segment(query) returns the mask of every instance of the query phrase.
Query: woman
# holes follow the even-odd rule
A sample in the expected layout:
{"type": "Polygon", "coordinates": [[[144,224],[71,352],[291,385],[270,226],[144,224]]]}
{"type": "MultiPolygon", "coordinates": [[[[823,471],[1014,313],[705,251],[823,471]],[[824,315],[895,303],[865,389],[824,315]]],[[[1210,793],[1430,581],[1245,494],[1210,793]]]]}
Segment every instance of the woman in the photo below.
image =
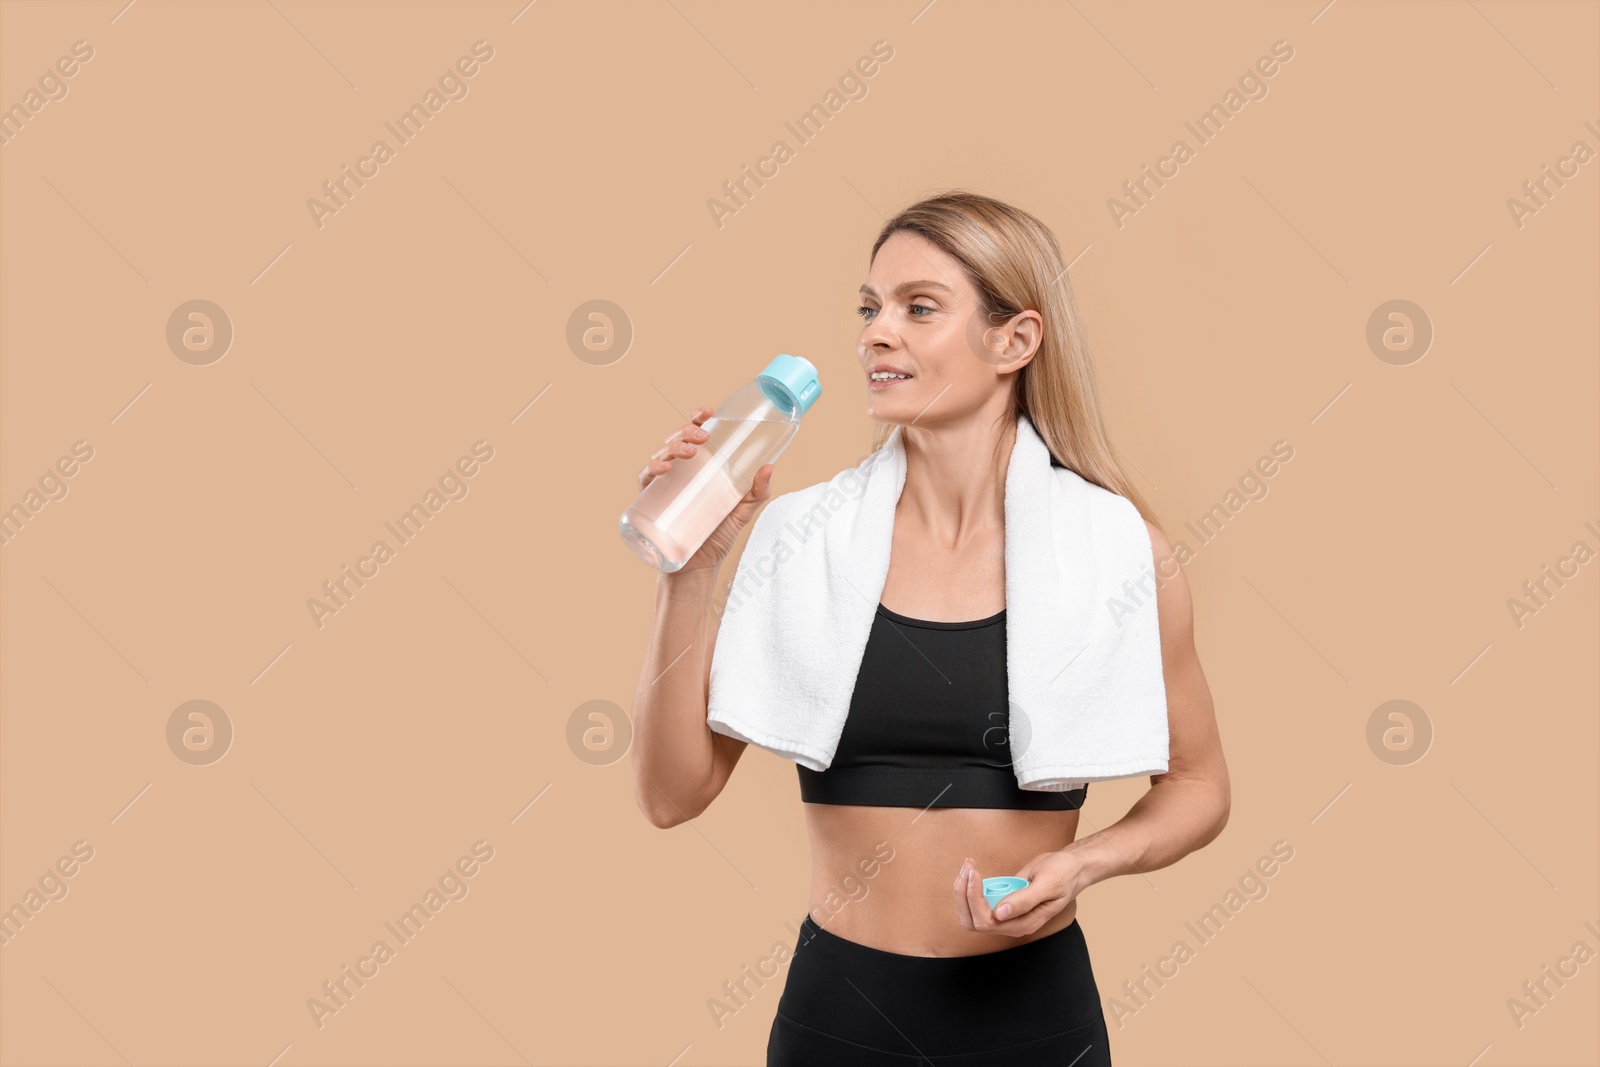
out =
{"type": "MultiPolygon", "coordinates": [[[[1083,889],[1115,876],[1164,868],[1215,838],[1226,823],[1231,793],[1211,700],[1194,648],[1189,591],[1168,542],[1114,459],[1102,419],[1088,346],[1057,241],[1033,215],[987,197],[957,191],[918,202],[884,225],[872,250],[857,347],[869,417],[879,423],[874,448],[902,426],[907,470],[894,515],[890,567],[839,748],[825,773],[798,766],[812,852],[811,901],[769,1038],[768,1064],[1110,1064],[1108,1035],[1076,907],[1083,889]],[[1022,790],[1006,761],[971,752],[963,788],[933,799],[898,787],[882,772],[884,763],[908,764],[974,731],[954,718],[1005,702],[1004,483],[1021,413],[1026,415],[1059,464],[1134,503],[1145,520],[1161,581],[1157,599],[1170,766],[1120,821],[1079,838],[1079,811],[1088,787],[1062,792],[1022,790]],[[982,894],[982,877],[1006,873],[1029,881],[992,913],[982,894]],[[840,907],[836,890],[844,878],[872,870],[866,894],[840,907]],[[951,699],[915,700],[934,663],[951,699]]],[[[720,563],[769,495],[771,464],[757,472],[751,490],[684,568],[659,578],[655,625],[634,705],[636,802],[655,826],[670,827],[699,815],[723,789],[747,743],[708,728],[707,704],[717,621],[704,637],[720,563]]],[[[653,454],[638,478],[643,486],[707,439],[702,407],[653,454]]]]}

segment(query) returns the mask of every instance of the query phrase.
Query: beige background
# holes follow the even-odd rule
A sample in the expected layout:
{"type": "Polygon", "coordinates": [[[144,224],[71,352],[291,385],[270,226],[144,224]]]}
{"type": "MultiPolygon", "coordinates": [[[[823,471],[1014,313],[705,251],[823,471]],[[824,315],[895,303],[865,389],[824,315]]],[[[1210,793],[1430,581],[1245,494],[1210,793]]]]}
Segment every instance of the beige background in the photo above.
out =
{"type": "MultiPolygon", "coordinates": [[[[1094,343],[1115,442],[1172,536],[1188,543],[1198,639],[1233,772],[1233,818],[1221,838],[1172,868],[1091,887],[1080,910],[1120,1064],[1589,1064],[1600,1062],[1600,961],[1591,961],[1519,1028],[1506,1003],[1582,942],[1597,950],[1597,562],[1589,562],[1519,629],[1506,603],[1581,541],[1597,549],[1597,159],[1518,227],[1506,203],[1581,141],[1600,149],[1600,5],[1575,3],[933,4],[532,3],[6,3],[0,6],[0,106],[12,107],[81,39],[94,54],[0,152],[1,507],[21,505],[79,440],[93,455],[1,550],[0,906],[18,904],[79,840],[94,854],[0,952],[0,1063],[21,1064],[759,1064],[780,981],[718,1029],[706,1005],[804,914],[808,856],[793,765],[754,750],[703,818],[663,833],[635,810],[621,728],[596,767],[568,740],[591,700],[630,705],[651,620],[654,579],[614,532],[645,455],[698,404],[715,404],[779,350],[813,359],[826,389],[774,478],[781,493],[830,477],[868,449],[853,300],[877,227],[914,197],[959,184],[1038,213],[1061,239],[1094,343]],[[454,900],[319,1029],[305,1003],[358,958],[478,840],[494,850],[454,900]],[[494,57],[320,229],[305,205],[481,39],[494,57]],[[1281,39],[1295,52],[1228,126],[1120,228],[1106,205],[1141,173],[1281,39]],[[1368,320],[1399,298],[1419,304],[1435,333],[1423,358],[1393,366],[1367,344],[1368,320]],[[193,766],[168,745],[169,720],[189,700],[213,701],[234,730],[224,759],[193,766]],[[233,324],[232,346],[193,365],[168,347],[167,320],[189,300],[212,300],[233,324]],[[1394,766],[1368,745],[1369,720],[1389,700],[1413,701],[1433,733],[1425,758],[1394,766]],[[881,39],[895,53],[809,145],[785,130],[881,39]],[[1295,455],[1209,544],[1185,530],[1280,440],[1295,455]],[[403,546],[385,530],[480,440],[494,451],[417,538],[403,546]],[[632,344],[583,361],[567,343],[568,319],[589,300],[614,301],[632,325],[632,344]],[[1205,945],[1187,929],[1281,840],[1294,857],[1205,945]],[[396,555],[320,629],[306,603],[382,537],[396,555]],[[706,203],[783,138],[795,157],[718,229],[706,203]],[[1195,954],[1136,1014],[1120,989],[1182,940],[1195,954]]],[[[1114,823],[1147,785],[1137,779],[1094,788],[1084,827],[1114,823]]]]}

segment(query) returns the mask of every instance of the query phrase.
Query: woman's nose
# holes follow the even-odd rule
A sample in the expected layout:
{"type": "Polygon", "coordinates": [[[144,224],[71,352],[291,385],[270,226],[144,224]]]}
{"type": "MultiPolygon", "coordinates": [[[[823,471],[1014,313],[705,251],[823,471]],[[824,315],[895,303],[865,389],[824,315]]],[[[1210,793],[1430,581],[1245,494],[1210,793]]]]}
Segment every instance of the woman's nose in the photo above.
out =
{"type": "Polygon", "coordinates": [[[881,313],[865,323],[860,335],[859,344],[863,353],[869,353],[876,349],[894,347],[896,339],[894,332],[884,320],[881,313]]]}

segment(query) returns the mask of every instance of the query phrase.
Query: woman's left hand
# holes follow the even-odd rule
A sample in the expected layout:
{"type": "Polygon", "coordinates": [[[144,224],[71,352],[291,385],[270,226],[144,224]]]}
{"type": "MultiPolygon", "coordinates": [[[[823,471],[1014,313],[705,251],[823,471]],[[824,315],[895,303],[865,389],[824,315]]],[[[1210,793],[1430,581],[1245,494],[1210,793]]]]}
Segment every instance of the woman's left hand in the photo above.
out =
{"type": "Polygon", "coordinates": [[[1033,933],[1063,911],[1075,898],[1079,890],[1078,879],[1083,866],[1070,850],[1042,852],[1015,873],[1029,882],[1025,888],[1007,894],[993,913],[983,894],[982,877],[971,857],[966,860],[953,886],[958,918],[963,927],[973,931],[1018,937],[1033,933]]]}

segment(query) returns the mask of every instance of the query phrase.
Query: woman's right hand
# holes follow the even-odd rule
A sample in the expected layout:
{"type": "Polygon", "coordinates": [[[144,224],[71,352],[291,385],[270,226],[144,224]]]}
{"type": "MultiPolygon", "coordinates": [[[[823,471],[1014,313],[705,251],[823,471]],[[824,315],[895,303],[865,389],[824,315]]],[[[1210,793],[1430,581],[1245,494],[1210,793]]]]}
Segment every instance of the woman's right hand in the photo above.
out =
{"type": "MultiPolygon", "coordinates": [[[[768,497],[774,464],[764,464],[755,474],[751,488],[693,555],[674,575],[705,568],[714,570],[719,567],[731,550],[740,532],[768,497]]],[[[713,407],[701,407],[692,412],[691,422],[677,429],[666,438],[662,447],[653,452],[638,477],[641,490],[670,469],[671,461],[690,458],[709,439],[709,433],[700,426],[713,414],[713,407]]]]}

